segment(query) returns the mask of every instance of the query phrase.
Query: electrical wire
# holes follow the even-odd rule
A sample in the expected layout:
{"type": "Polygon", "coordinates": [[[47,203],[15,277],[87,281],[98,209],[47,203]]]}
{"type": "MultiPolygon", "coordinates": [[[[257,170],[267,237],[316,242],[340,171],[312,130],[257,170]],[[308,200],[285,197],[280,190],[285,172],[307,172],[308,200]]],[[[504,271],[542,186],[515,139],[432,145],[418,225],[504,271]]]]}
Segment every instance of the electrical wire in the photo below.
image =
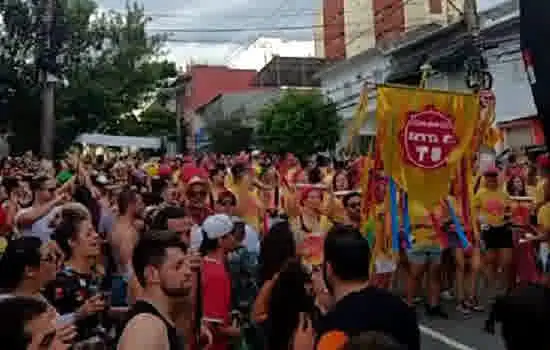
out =
{"type": "MultiPolygon", "coordinates": [[[[246,46],[244,45],[240,45],[242,46],[238,46],[235,50],[230,51],[224,58],[224,62],[227,64],[230,60],[233,60],[236,56],[240,54],[245,50],[246,50],[246,46]]],[[[273,16],[275,15],[283,9],[285,5],[290,1],[288,0],[281,0],[281,2],[277,8],[272,15],[272,16],[266,18],[274,17],[273,16]]],[[[247,42],[249,43],[248,45],[256,40],[258,40],[259,36],[260,35],[255,35],[249,36],[247,42]]],[[[266,17],[262,18],[265,19],[266,17]]]]}

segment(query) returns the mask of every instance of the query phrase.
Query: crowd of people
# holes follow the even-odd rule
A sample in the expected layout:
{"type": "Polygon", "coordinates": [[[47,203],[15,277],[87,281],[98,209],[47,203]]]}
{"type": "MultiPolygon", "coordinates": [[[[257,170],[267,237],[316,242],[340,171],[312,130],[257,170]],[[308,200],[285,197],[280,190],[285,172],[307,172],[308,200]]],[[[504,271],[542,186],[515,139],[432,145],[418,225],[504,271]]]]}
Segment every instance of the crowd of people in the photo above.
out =
{"type": "Polygon", "coordinates": [[[484,167],[476,172],[472,209],[477,224],[465,249],[457,234],[456,217],[461,218],[458,192],[452,185],[447,199],[434,209],[412,199],[408,204],[411,240],[396,253],[386,222],[388,181],[382,169],[369,169],[374,181],[372,219],[365,221],[365,187],[361,184],[366,162],[363,158],[335,162],[322,155],[301,160],[291,154],[277,156],[256,151],[232,156],[212,154],[144,159],[138,155],[105,158],[71,154],[55,163],[28,154],[1,162],[0,215],[0,344],[7,349],[116,349],[125,350],[226,349],[309,350],[318,349],[421,350],[417,306],[423,305],[426,318],[466,317],[489,310],[486,331],[493,332],[495,322],[503,322],[502,333],[508,350],[522,349],[550,324],[550,256],[547,243],[550,239],[550,158],[541,155],[537,162],[528,162],[511,155],[505,165],[484,167]]]}

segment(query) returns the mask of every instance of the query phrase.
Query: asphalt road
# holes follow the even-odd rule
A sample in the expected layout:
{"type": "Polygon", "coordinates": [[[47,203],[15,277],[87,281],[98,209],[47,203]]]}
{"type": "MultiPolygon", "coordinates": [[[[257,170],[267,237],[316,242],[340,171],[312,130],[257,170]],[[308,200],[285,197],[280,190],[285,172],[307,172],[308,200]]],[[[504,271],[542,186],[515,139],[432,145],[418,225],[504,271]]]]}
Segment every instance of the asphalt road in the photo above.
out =
{"type": "Polygon", "coordinates": [[[455,313],[451,305],[447,305],[446,310],[450,312],[450,319],[447,320],[427,318],[423,313],[419,311],[419,320],[422,337],[422,350],[504,350],[504,345],[499,335],[491,335],[484,332],[483,329],[484,323],[487,317],[487,313],[477,313],[468,318],[464,318],[462,315],[455,313]]]}

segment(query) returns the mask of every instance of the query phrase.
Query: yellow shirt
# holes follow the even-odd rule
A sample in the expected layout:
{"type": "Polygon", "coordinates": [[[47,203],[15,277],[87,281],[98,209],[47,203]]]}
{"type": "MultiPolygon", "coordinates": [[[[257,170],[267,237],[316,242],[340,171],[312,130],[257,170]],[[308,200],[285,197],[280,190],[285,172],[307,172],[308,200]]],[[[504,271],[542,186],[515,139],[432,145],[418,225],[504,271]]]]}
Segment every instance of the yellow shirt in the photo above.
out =
{"type": "Polygon", "coordinates": [[[256,232],[260,232],[261,224],[260,218],[261,214],[259,204],[259,199],[255,192],[244,188],[243,185],[235,185],[233,184],[230,188],[230,190],[235,196],[237,200],[237,206],[239,213],[237,213],[245,222],[256,230],[256,232]]]}
{"type": "Polygon", "coordinates": [[[374,250],[373,248],[374,254],[378,257],[382,256],[387,258],[391,257],[392,251],[392,241],[391,232],[386,232],[386,224],[385,219],[386,205],[383,203],[376,203],[374,209],[375,219],[375,223],[374,250]]]}
{"type": "Polygon", "coordinates": [[[474,197],[473,202],[474,207],[483,224],[484,223],[493,226],[499,226],[504,224],[506,211],[509,204],[509,197],[503,190],[490,190],[486,188],[482,188],[474,197]]]}
{"type": "Polygon", "coordinates": [[[543,232],[544,233],[550,233],[550,203],[546,203],[541,207],[539,208],[537,216],[537,221],[540,228],[543,232]]]}
{"type": "Polygon", "coordinates": [[[439,245],[438,239],[434,229],[433,228],[433,224],[430,213],[422,203],[418,201],[412,200],[409,203],[409,215],[411,226],[411,234],[414,246],[417,247],[439,245]]]}
{"type": "Polygon", "coordinates": [[[318,224],[313,227],[305,227],[305,224],[301,215],[296,217],[291,218],[290,223],[292,230],[294,233],[296,242],[298,245],[301,244],[304,239],[307,235],[312,233],[317,234],[325,234],[332,228],[332,224],[330,220],[327,216],[321,215],[318,224]]]}
{"type": "Polygon", "coordinates": [[[5,251],[7,247],[8,243],[7,239],[4,237],[0,237],[0,254],[3,254],[5,251]]]}
{"type": "Polygon", "coordinates": [[[341,197],[331,198],[330,196],[326,196],[326,198],[324,201],[323,208],[325,208],[324,213],[332,219],[332,221],[339,223],[343,223],[345,221],[346,215],[345,209],[343,205],[341,197]]]}
{"type": "Polygon", "coordinates": [[[535,205],[541,205],[544,201],[545,194],[544,192],[546,181],[545,179],[540,179],[537,183],[536,187],[535,188],[535,205]]]}

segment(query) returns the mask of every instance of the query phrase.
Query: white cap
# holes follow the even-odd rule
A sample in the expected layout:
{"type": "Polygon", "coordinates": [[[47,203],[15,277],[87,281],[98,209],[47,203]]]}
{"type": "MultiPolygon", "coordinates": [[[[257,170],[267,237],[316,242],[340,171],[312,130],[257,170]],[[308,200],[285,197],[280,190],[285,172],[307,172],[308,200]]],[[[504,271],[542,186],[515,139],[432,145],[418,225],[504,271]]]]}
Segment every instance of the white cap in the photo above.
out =
{"type": "Polygon", "coordinates": [[[217,215],[212,215],[206,218],[202,225],[202,229],[208,238],[212,240],[223,237],[232,232],[234,228],[234,224],[232,219],[228,215],[222,214],[215,214],[217,215]]]}

